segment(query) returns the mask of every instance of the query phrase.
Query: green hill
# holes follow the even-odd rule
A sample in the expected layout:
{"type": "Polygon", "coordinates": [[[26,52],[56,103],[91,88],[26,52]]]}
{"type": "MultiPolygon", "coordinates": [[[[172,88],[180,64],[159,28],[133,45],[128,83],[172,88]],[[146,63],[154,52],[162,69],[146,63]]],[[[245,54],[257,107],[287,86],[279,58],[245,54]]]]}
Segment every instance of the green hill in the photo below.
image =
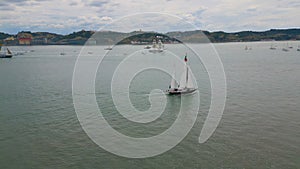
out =
{"type": "MultiPolygon", "coordinates": [[[[84,45],[89,39],[90,44],[104,45],[125,44],[129,44],[133,43],[138,44],[147,44],[152,42],[155,37],[159,36],[163,43],[185,42],[186,43],[207,43],[214,42],[212,43],[227,42],[244,42],[259,41],[274,40],[278,41],[291,40],[300,40],[300,29],[271,29],[271,30],[259,32],[251,31],[244,31],[240,32],[228,33],[220,31],[216,32],[200,31],[202,30],[189,31],[179,32],[181,31],[173,32],[169,32],[165,34],[154,32],[144,32],[136,31],[128,33],[117,32],[109,31],[99,31],[101,32],[87,31],[83,30],[66,35],[61,35],[53,33],[45,32],[19,32],[22,33],[30,34],[34,40],[47,39],[47,43],[44,44],[53,45],[84,45]]],[[[18,35],[12,35],[5,33],[0,33],[0,44],[5,39],[9,37],[18,37],[18,35]]]]}

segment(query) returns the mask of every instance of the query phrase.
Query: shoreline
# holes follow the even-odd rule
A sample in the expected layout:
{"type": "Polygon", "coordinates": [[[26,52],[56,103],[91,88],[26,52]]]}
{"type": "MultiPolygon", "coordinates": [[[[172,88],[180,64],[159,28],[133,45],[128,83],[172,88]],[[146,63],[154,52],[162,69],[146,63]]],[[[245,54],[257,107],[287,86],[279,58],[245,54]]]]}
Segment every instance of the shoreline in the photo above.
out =
{"type": "MultiPolygon", "coordinates": [[[[238,43],[276,43],[293,42],[299,42],[300,44],[300,40],[284,40],[280,41],[251,41],[233,42],[219,42],[201,43],[193,43],[189,42],[185,43],[173,43],[163,44],[166,45],[170,45],[187,44],[221,44],[238,43]]],[[[88,45],[82,44],[84,45],[64,44],[48,44],[46,45],[3,45],[1,46],[16,47],[25,47],[42,46],[106,46],[104,47],[111,46],[126,46],[124,45],[133,46],[141,46],[150,45],[148,44],[141,45],[131,44],[120,44],[112,45],[106,44],[92,45],[88,45]]]]}

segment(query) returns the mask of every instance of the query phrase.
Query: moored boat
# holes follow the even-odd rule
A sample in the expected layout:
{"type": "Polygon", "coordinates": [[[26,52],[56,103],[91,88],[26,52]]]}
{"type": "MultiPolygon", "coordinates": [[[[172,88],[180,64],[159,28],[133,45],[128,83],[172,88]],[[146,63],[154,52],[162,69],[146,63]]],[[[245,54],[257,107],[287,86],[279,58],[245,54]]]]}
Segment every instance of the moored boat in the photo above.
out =
{"type": "Polygon", "coordinates": [[[5,48],[4,51],[1,51],[0,56],[0,58],[12,58],[13,55],[11,51],[6,47],[3,48],[5,48]]]}
{"type": "Polygon", "coordinates": [[[158,43],[156,39],[154,39],[153,42],[152,47],[149,48],[149,52],[154,53],[160,53],[164,51],[164,46],[161,40],[158,40],[158,43]]]}

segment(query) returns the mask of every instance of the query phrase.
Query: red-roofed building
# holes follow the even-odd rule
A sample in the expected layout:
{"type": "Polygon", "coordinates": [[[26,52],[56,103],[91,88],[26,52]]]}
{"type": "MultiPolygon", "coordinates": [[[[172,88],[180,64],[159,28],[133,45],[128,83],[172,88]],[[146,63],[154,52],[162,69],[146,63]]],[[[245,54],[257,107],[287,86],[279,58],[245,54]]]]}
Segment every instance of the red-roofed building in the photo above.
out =
{"type": "Polygon", "coordinates": [[[17,39],[19,40],[19,45],[31,45],[32,38],[28,37],[29,38],[21,38],[17,39]]]}
{"type": "Polygon", "coordinates": [[[18,33],[17,38],[18,36],[18,41],[19,45],[31,45],[32,40],[33,38],[31,34],[30,33],[20,32],[22,33],[18,33]]]}

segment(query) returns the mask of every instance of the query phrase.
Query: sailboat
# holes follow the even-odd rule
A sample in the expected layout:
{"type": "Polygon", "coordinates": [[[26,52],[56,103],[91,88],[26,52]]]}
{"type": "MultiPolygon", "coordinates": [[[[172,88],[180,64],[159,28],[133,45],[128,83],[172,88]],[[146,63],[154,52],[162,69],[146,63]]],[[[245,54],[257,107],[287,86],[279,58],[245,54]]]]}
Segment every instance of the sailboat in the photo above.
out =
{"type": "Polygon", "coordinates": [[[108,47],[103,50],[112,50],[114,48],[110,47],[108,47]]]}
{"type": "Polygon", "coordinates": [[[180,84],[179,85],[175,79],[175,72],[174,75],[172,77],[171,83],[168,90],[166,90],[166,94],[171,95],[176,95],[187,94],[195,92],[198,89],[189,86],[189,67],[187,63],[187,56],[186,54],[184,60],[185,64],[184,81],[184,82],[180,84]]]}
{"type": "Polygon", "coordinates": [[[3,47],[5,48],[1,48],[5,50],[1,50],[0,57],[1,58],[12,58],[13,55],[11,51],[6,47],[3,47]]]}
{"type": "Polygon", "coordinates": [[[273,45],[272,43],[270,49],[272,50],[276,50],[276,46],[275,48],[273,45]]]}
{"type": "Polygon", "coordinates": [[[284,46],[282,49],[282,51],[287,52],[289,51],[288,47],[289,48],[288,42],[285,48],[284,46]]]}
{"type": "Polygon", "coordinates": [[[252,50],[252,47],[245,46],[245,50],[252,50]]]}
{"type": "Polygon", "coordinates": [[[154,53],[160,53],[164,51],[164,46],[161,40],[157,40],[159,41],[157,43],[156,39],[154,39],[153,42],[152,46],[149,50],[149,52],[154,53]]]}

